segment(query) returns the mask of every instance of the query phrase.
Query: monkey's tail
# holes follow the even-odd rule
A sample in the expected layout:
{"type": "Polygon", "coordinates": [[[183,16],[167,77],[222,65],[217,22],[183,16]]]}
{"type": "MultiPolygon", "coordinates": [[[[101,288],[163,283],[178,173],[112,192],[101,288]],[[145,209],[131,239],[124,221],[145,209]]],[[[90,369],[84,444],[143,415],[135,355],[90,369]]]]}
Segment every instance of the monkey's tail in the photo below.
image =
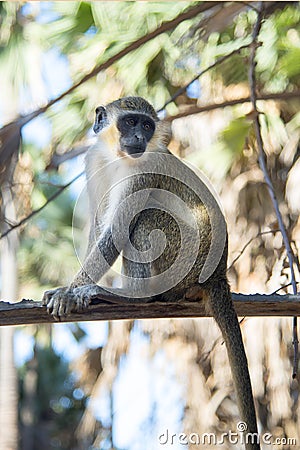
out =
{"type": "Polygon", "coordinates": [[[242,420],[247,428],[243,436],[246,450],[259,450],[260,448],[254,403],[248,365],[239,324],[237,316],[232,302],[229,285],[225,277],[224,279],[214,280],[207,289],[208,298],[206,300],[206,304],[217,323],[222,333],[226,346],[234,383],[240,415],[242,420]]]}

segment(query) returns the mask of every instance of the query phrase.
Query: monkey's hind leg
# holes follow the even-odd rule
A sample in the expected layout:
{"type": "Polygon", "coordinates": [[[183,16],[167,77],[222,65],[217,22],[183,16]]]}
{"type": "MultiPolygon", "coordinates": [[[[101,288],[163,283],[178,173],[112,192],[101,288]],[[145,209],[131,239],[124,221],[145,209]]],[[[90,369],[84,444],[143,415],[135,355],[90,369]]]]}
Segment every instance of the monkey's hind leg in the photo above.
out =
{"type": "Polygon", "coordinates": [[[238,406],[242,421],[246,424],[247,428],[244,433],[245,450],[259,450],[260,448],[253,397],[248,365],[239,324],[238,319],[232,301],[229,286],[225,276],[223,279],[213,280],[206,290],[208,295],[206,299],[206,305],[216,321],[222,333],[226,346],[236,392],[238,406]]]}

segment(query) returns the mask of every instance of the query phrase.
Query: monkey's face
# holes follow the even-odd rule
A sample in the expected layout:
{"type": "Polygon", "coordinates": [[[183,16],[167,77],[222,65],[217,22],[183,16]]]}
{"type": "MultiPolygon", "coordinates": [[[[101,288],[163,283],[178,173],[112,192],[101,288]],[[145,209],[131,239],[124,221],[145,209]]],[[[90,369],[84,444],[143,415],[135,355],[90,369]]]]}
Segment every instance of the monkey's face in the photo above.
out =
{"type": "Polygon", "coordinates": [[[120,116],[117,121],[117,128],[120,134],[120,149],[125,152],[132,157],[138,157],[146,151],[147,145],[151,139],[155,131],[155,123],[149,116],[142,114],[135,113],[131,113],[120,116]]]}
{"type": "MultiPolygon", "coordinates": [[[[156,128],[156,123],[150,114],[138,111],[126,111],[119,105],[115,106],[119,101],[110,104],[106,107],[100,106],[96,108],[96,117],[93,129],[96,134],[101,132],[101,138],[113,152],[120,156],[124,153],[133,158],[140,157],[146,150],[148,144],[154,135],[156,128]]],[[[136,98],[137,104],[143,101],[142,105],[145,109],[145,100],[136,98]]],[[[152,107],[146,102],[151,111],[152,107]]],[[[128,106],[132,106],[131,101],[128,106]]]]}

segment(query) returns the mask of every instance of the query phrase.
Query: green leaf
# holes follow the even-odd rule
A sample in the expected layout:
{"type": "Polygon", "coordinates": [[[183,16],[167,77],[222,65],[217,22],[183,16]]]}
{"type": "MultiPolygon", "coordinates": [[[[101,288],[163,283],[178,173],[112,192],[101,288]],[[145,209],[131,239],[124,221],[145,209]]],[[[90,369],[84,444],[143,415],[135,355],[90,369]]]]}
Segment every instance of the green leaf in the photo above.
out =
{"type": "Polygon", "coordinates": [[[296,76],[300,74],[300,47],[293,47],[295,48],[290,48],[286,54],[281,58],[279,66],[280,70],[285,73],[288,77],[292,77],[296,76]]]}
{"type": "Polygon", "coordinates": [[[237,154],[241,153],[244,147],[246,137],[247,137],[251,123],[245,116],[235,119],[229,124],[227,128],[224,129],[220,136],[223,141],[228,148],[233,152],[231,153],[237,154]]]}

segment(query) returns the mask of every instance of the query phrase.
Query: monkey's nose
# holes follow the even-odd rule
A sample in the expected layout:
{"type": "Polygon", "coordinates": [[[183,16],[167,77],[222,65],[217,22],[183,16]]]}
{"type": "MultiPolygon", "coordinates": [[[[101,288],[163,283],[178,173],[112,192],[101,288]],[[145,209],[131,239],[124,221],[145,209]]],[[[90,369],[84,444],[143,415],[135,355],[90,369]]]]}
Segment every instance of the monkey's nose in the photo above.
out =
{"type": "Polygon", "coordinates": [[[145,139],[143,135],[138,133],[135,134],[135,139],[136,139],[138,143],[144,143],[145,141],[145,139]]]}

